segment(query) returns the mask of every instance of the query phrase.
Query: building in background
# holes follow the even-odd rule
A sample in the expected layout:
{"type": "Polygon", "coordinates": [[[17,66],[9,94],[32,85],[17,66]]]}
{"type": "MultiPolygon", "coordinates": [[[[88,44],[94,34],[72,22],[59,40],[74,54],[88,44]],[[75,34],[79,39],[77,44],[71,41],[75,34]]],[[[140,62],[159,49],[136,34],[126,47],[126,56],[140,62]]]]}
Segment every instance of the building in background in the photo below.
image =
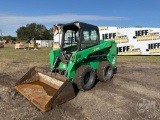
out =
{"type": "Polygon", "coordinates": [[[36,40],[36,42],[38,45],[38,47],[52,47],[53,45],[53,41],[51,40],[36,40]]]}
{"type": "Polygon", "coordinates": [[[4,48],[4,42],[0,40],[0,48],[4,48]]]}
{"type": "Polygon", "coordinates": [[[114,39],[117,44],[117,49],[118,55],[160,55],[160,28],[136,28],[118,27],[99,27],[100,33],[100,39],[105,40],[114,39]]]}

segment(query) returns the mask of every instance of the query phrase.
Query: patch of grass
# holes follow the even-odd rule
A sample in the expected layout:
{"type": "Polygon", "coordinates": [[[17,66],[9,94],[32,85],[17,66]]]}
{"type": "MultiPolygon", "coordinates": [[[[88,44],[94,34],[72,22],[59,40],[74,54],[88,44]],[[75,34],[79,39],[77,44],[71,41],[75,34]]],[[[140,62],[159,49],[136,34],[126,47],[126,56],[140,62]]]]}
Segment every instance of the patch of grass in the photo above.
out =
{"type": "Polygon", "coordinates": [[[37,50],[29,50],[19,49],[15,49],[13,44],[8,44],[6,45],[5,46],[5,47],[0,49],[0,70],[4,70],[7,71],[5,70],[9,71],[7,70],[14,71],[16,68],[16,70],[25,69],[27,67],[39,66],[40,67],[45,66],[49,66],[49,54],[52,49],[53,48],[49,47],[40,48],[37,50]]]}
{"type": "Polygon", "coordinates": [[[7,44],[9,45],[5,45],[5,47],[0,49],[0,59],[1,63],[3,60],[3,62],[8,61],[19,61],[32,62],[30,61],[39,62],[44,62],[49,61],[49,53],[52,48],[50,47],[46,48],[48,47],[44,48],[40,48],[37,50],[30,50],[18,49],[14,49],[14,45],[13,45],[7,44]]]}
{"type": "Polygon", "coordinates": [[[117,62],[137,62],[150,63],[156,63],[160,64],[160,56],[118,56],[117,58],[117,62]]]}

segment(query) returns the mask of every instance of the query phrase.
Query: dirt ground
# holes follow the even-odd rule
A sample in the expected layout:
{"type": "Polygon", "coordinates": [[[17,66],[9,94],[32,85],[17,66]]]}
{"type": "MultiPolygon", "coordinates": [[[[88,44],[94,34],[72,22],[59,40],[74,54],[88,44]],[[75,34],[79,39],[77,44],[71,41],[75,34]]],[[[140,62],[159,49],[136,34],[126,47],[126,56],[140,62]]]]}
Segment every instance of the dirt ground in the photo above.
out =
{"type": "MultiPolygon", "coordinates": [[[[61,120],[131,120],[129,119],[136,120],[151,119],[156,120],[160,120],[160,108],[159,110],[160,102],[160,65],[155,63],[129,62],[118,62],[117,67],[117,72],[111,81],[106,83],[97,82],[93,89],[89,91],[85,92],[78,92],[77,96],[73,99],[61,105],[54,108],[50,111],[44,113],[39,110],[24,97],[14,90],[14,84],[29,70],[30,66],[28,66],[23,62],[16,62],[14,61],[4,67],[0,67],[0,120],[61,120]]],[[[40,66],[47,70],[49,66],[45,65],[40,66]]]]}

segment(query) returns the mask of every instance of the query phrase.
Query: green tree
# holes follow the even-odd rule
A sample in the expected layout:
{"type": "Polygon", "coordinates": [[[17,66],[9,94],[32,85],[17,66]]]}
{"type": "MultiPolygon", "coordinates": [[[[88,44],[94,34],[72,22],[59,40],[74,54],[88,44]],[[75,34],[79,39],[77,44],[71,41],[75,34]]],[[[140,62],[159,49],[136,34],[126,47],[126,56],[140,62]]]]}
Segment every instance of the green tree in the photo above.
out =
{"type": "MultiPolygon", "coordinates": [[[[14,41],[18,38],[8,35],[10,36],[3,36],[3,40],[14,40],[14,41]]],[[[2,37],[0,35],[0,40],[2,40],[2,37]]]]}
{"type": "Polygon", "coordinates": [[[52,40],[53,40],[53,27],[49,29],[49,35],[50,33],[49,39],[52,40]]]}
{"type": "Polygon", "coordinates": [[[10,35],[6,37],[7,40],[11,40],[12,39],[12,35],[11,37],[10,35]]]}
{"type": "Polygon", "coordinates": [[[18,39],[25,40],[27,39],[27,32],[26,27],[23,26],[21,27],[16,31],[17,33],[17,35],[18,39]]]}
{"type": "Polygon", "coordinates": [[[26,40],[28,39],[32,39],[39,40],[37,39],[41,40],[39,39],[44,40],[48,40],[50,35],[49,29],[48,31],[47,29],[44,25],[40,24],[32,23],[31,24],[27,24],[26,27],[21,27],[18,29],[17,29],[16,33],[17,31],[17,37],[20,39],[26,40]]]}

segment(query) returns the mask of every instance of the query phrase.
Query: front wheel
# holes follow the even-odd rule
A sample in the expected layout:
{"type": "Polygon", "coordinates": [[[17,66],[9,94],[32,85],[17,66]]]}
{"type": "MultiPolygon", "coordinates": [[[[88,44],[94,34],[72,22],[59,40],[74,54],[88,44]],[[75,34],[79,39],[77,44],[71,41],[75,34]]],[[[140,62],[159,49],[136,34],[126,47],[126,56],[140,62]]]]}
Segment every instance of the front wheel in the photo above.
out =
{"type": "Polygon", "coordinates": [[[77,69],[74,81],[75,81],[75,84],[77,84],[78,89],[82,91],[90,90],[94,85],[95,81],[95,72],[93,68],[87,65],[83,65],[81,66],[77,69]]]}
{"type": "Polygon", "coordinates": [[[97,75],[99,80],[103,82],[107,82],[107,81],[111,80],[111,79],[113,76],[113,68],[111,64],[107,61],[104,61],[100,62],[100,63],[97,70],[97,75]]]}

